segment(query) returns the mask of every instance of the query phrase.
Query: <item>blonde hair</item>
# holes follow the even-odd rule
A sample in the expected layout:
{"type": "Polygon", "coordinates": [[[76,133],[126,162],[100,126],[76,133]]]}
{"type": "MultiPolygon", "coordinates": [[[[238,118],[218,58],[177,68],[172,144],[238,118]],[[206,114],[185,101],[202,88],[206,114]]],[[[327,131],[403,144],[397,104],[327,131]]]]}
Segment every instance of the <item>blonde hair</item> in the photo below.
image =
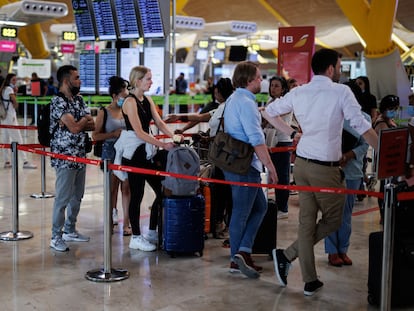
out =
{"type": "Polygon", "coordinates": [[[132,68],[129,76],[130,84],[132,88],[136,88],[136,84],[137,80],[141,80],[147,73],[151,71],[148,67],[142,66],[136,66],[132,68]]]}

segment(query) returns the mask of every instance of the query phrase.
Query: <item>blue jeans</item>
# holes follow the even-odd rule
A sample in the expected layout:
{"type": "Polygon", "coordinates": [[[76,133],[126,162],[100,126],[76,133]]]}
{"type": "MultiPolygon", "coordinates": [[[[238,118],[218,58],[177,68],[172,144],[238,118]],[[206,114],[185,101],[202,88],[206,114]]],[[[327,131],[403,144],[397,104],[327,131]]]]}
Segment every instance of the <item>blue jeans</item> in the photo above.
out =
{"type": "MultiPolygon", "coordinates": [[[[350,239],[352,228],[352,213],[354,205],[355,199],[355,194],[347,194],[343,212],[343,216],[342,223],[339,229],[331,234],[325,238],[325,253],[330,254],[347,253],[348,248],[350,243],[350,239]]],[[[360,185],[360,179],[354,180],[348,180],[347,178],[346,183],[347,189],[358,190],[360,185]]]]}
{"type": "MultiPolygon", "coordinates": [[[[266,213],[267,209],[267,202],[262,189],[259,187],[248,187],[232,185],[232,193],[233,205],[231,219],[229,229],[231,253],[231,260],[240,250],[251,254],[254,241],[259,228],[266,213]]],[[[227,181],[259,183],[261,182],[260,172],[252,167],[250,167],[248,174],[244,175],[235,174],[224,170],[224,176],[227,181]]]]}
{"type": "Polygon", "coordinates": [[[55,190],[55,198],[53,207],[52,226],[52,238],[62,235],[62,228],[64,227],[63,231],[68,233],[76,231],[76,224],[77,218],[80,208],[81,201],[83,197],[85,188],[86,166],[82,169],[55,168],[56,173],[55,190]],[[65,221],[65,209],[67,216],[65,221]]]}
{"type": "MultiPolygon", "coordinates": [[[[276,169],[278,177],[278,184],[283,185],[289,185],[290,181],[290,172],[291,152],[287,151],[285,152],[277,152],[271,153],[271,158],[274,165],[276,169]]],[[[288,212],[288,208],[289,190],[275,189],[275,199],[278,210],[284,212],[288,212]]],[[[292,146],[292,142],[279,142],[275,147],[283,147],[292,146]]]]}

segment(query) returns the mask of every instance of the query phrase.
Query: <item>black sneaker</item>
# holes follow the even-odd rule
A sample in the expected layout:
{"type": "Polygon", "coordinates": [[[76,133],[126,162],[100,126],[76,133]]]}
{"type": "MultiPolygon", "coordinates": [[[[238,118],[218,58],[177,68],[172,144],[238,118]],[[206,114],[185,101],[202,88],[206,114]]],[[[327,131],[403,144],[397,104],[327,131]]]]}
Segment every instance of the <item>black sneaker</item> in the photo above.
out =
{"type": "Polygon", "coordinates": [[[287,285],[287,277],[291,264],[284,254],[282,249],[273,249],[272,251],[274,266],[275,272],[278,280],[281,286],[284,287],[287,285]]]}
{"type": "Polygon", "coordinates": [[[317,280],[310,282],[305,283],[304,290],[304,295],[307,296],[311,296],[315,293],[320,289],[322,288],[323,284],[322,282],[317,279],[317,280]]]}

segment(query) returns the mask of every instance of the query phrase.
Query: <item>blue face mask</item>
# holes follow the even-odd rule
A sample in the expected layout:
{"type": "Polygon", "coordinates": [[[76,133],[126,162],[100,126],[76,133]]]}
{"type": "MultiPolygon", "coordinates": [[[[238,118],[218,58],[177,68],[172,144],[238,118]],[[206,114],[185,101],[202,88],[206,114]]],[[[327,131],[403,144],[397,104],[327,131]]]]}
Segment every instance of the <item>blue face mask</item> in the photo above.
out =
{"type": "Polygon", "coordinates": [[[413,117],[414,115],[414,106],[409,105],[407,108],[407,112],[409,116],[413,117]]]}
{"type": "Polygon", "coordinates": [[[123,104],[125,99],[121,97],[121,98],[118,99],[117,103],[118,107],[122,107],[123,104]]]}
{"type": "Polygon", "coordinates": [[[396,111],[394,110],[387,110],[386,113],[387,118],[393,119],[395,117],[396,113],[396,111]]]}

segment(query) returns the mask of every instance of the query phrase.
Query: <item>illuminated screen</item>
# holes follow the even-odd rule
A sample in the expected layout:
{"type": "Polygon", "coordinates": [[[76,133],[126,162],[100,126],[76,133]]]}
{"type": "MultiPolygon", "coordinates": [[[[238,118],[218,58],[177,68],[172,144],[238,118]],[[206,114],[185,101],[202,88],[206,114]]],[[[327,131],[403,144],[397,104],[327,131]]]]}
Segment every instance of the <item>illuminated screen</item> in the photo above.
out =
{"type": "Polygon", "coordinates": [[[80,91],[83,93],[94,94],[96,93],[96,70],[95,72],[96,65],[95,50],[81,50],[79,57],[79,72],[81,83],[81,87],[80,91]]]}
{"type": "Polygon", "coordinates": [[[95,41],[96,37],[92,20],[92,17],[90,9],[86,0],[72,0],[73,13],[75,18],[75,23],[76,23],[79,41],[95,41]]]}
{"type": "Polygon", "coordinates": [[[92,7],[94,12],[95,22],[96,27],[99,40],[116,40],[117,37],[115,27],[114,18],[111,6],[111,0],[92,0],[92,7]]]}
{"type": "Polygon", "coordinates": [[[138,6],[141,23],[142,30],[144,38],[164,38],[164,30],[158,0],[138,0],[138,6]]]}
{"type": "Polygon", "coordinates": [[[119,36],[120,39],[135,39],[140,37],[139,31],[138,20],[136,13],[135,4],[135,0],[114,0],[115,8],[115,13],[117,17],[116,19],[118,24],[119,36]]]}
{"type": "Polygon", "coordinates": [[[99,54],[99,94],[108,94],[108,89],[109,85],[108,80],[111,76],[117,75],[117,54],[116,49],[102,49],[99,54]]]}

